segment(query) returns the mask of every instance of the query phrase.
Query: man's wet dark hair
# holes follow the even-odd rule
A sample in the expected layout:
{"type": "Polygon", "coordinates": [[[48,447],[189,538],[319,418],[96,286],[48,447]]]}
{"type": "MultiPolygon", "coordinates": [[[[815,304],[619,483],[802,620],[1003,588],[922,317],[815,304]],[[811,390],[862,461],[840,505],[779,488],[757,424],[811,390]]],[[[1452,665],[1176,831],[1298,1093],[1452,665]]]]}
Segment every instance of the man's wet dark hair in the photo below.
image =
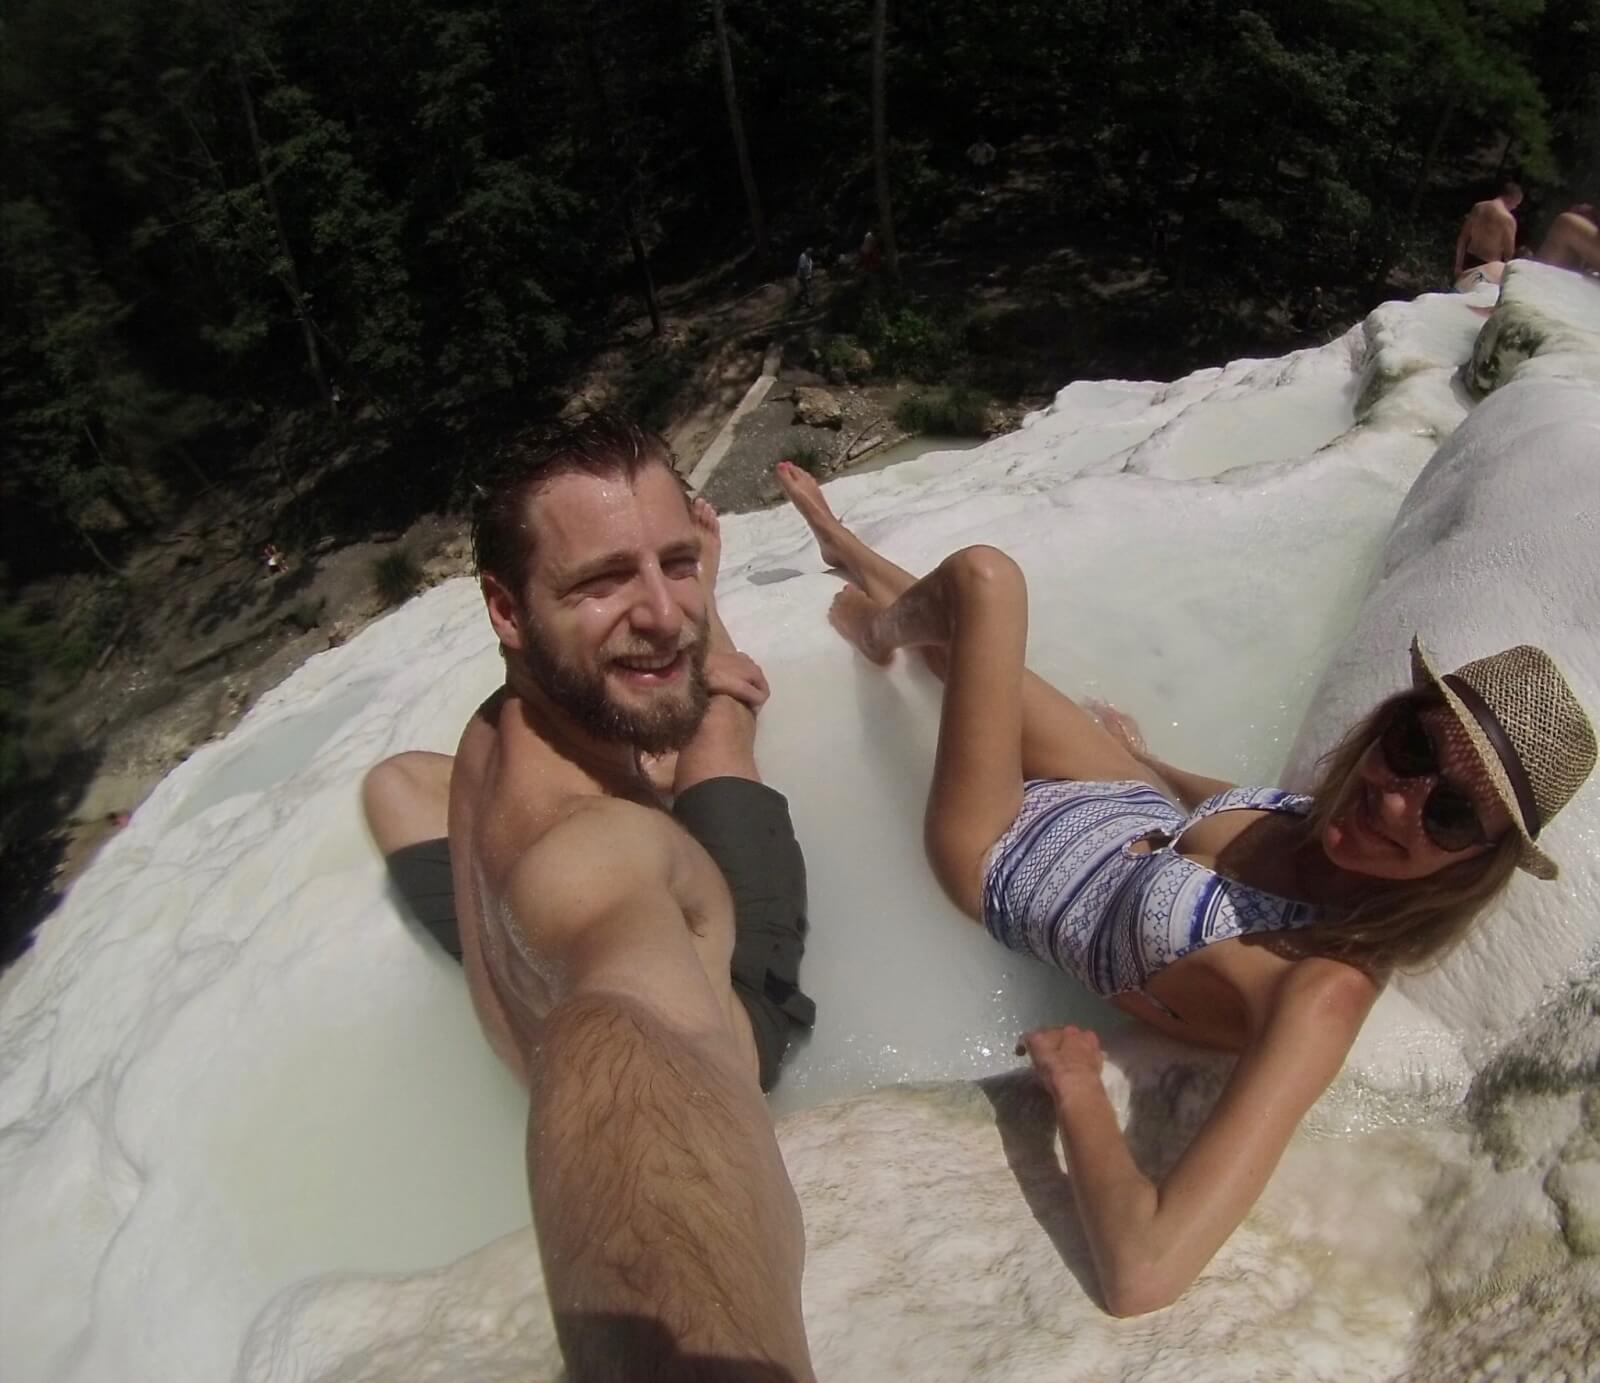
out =
{"type": "Polygon", "coordinates": [[[1508,180],[1502,185],[1499,195],[1502,198],[1514,197],[1520,200],[1524,197],[1523,189],[1517,182],[1508,180]]]}
{"type": "Polygon", "coordinates": [[[534,427],[513,436],[501,449],[484,479],[475,489],[470,528],[477,574],[491,574],[520,596],[530,568],[534,538],[528,502],[540,488],[561,475],[580,473],[600,478],[624,477],[631,480],[651,465],[662,465],[676,477],[672,452],[663,437],[620,415],[596,412],[568,425],[534,427]]]}

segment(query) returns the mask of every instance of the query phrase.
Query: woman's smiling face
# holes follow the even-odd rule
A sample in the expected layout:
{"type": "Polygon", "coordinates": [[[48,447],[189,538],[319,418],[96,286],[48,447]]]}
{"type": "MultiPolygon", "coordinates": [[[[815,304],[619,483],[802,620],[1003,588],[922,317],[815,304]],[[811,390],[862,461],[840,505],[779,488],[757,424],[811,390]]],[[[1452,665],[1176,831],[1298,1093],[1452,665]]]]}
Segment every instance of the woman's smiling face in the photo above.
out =
{"type": "Polygon", "coordinates": [[[1398,881],[1420,879],[1487,851],[1512,825],[1510,814],[1496,795],[1466,732],[1443,703],[1403,703],[1363,754],[1343,789],[1340,804],[1323,830],[1320,843],[1329,860],[1341,869],[1370,877],[1398,881]]]}

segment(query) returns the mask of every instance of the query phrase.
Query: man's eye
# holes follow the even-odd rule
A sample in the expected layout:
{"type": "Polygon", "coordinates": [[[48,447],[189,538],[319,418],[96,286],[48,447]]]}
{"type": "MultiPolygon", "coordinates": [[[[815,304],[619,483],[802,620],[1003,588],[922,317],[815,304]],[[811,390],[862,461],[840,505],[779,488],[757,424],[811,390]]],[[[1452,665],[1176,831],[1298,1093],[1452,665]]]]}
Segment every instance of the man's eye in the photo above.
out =
{"type": "Polygon", "coordinates": [[[672,577],[697,576],[699,571],[699,560],[697,555],[686,555],[669,559],[664,565],[664,570],[672,577]]]}

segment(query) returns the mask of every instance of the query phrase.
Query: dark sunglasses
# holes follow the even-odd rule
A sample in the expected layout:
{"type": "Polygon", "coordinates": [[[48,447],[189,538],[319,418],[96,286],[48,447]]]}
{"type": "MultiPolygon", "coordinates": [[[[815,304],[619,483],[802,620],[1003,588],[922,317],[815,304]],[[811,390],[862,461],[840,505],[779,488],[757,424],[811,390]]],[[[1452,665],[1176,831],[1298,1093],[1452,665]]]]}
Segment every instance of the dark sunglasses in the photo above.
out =
{"type": "Polygon", "coordinates": [[[1421,822],[1429,839],[1441,850],[1454,854],[1490,841],[1470,795],[1444,778],[1436,745],[1419,715],[1424,705],[1414,701],[1405,701],[1394,711],[1378,740],[1387,769],[1397,778],[1413,779],[1433,776],[1439,779],[1424,802],[1421,822]]]}

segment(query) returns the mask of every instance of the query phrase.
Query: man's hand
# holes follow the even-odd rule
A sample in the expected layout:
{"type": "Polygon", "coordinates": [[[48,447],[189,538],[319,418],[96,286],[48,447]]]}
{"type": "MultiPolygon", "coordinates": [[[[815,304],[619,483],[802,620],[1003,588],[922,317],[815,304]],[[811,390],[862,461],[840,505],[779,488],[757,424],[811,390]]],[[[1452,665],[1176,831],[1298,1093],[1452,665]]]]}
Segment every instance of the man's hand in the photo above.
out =
{"type": "Polygon", "coordinates": [[[1059,1101],[1064,1091],[1076,1081],[1087,1078],[1099,1085],[1104,1056],[1095,1032],[1066,1024],[1062,1027],[1036,1030],[1025,1035],[1017,1046],[1017,1055],[1028,1055],[1045,1088],[1059,1101]]]}
{"type": "Polygon", "coordinates": [[[745,653],[712,651],[708,654],[705,668],[707,685],[713,695],[725,695],[739,702],[753,713],[757,713],[769,698],[770,689],[761,667],[745,653]]]}

